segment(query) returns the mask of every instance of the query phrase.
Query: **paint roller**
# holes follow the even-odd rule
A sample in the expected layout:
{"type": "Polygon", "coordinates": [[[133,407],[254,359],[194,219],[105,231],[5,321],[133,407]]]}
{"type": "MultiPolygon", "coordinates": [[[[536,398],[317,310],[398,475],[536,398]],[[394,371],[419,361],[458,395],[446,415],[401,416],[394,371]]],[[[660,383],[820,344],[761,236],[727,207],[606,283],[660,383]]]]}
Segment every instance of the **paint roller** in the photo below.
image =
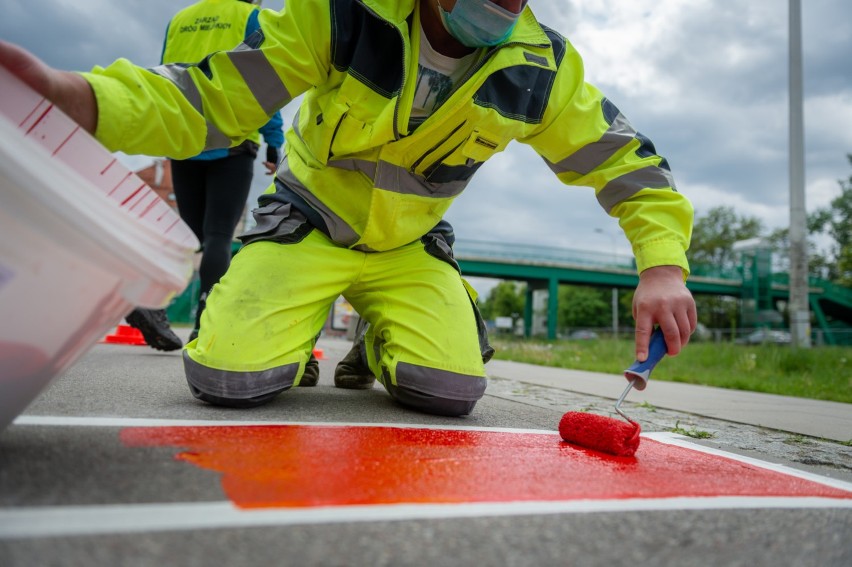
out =
{"type": "Polygon", "coordinates": [[[647,385],[652,370],[668,351],[662,331],[658,327],[652,334],[649,343],[649,351],[647,359],[643,362],[635,361],[624,373],[625,378],[630,382],[615,404],[614,409],[626,422],[614,418],[583,412],[569,412],[563,415],[559,424],[559,433],[563,440],[572,444],[617,456],[630,457],[634,455],[639,445],[641,428],[639,424],[628,417],[621,409],[621,405],[631,389],[644,390],[647,385]]]}

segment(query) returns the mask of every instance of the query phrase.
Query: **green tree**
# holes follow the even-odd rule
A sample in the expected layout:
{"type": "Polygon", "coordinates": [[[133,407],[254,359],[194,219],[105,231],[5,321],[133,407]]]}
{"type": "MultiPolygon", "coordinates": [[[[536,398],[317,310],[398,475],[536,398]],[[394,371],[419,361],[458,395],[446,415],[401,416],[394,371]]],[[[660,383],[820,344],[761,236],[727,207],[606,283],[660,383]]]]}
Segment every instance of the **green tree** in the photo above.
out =
{"type": "MultiPolygon", "coordinates": [[[[852,287],[852,174],[847,180],[839,182],[841,189],[841,194],[831,201],[830,206],[819,210],[814,213],[814,228],[832,238],[834,242],[829,251],[830,257],[827,263],[828,269],[828,278],[838,284],[852,287]]],[[[847,154],[847,158],[852,166],[852,154],[847,154]]]]}
{"type": "MultiPolygon", "coordinates": [[[[827,207],[818,209],[807,216],[807,232],[811,237],[808,243],[808,267],[811,274],[841,285],[852,286],[852,174],[847,181],[838,181],[842,191],[827,207]],[[831,241],[827,249],[820,249],[813,237],[823,235],[831,241]]],[[[781,266],[789,265],[789,230],[784,228],[774,231],[769,237],[776,252],[777,260],[781,266]]],[[[852,154],[848,154],[847,158],[852,165],[852,154]]]]}
{"type": "Polygon", "coordinates": [[[694,225],[692,239],[687,255],[691,264],[711,266],[720,269],[731,269],[736,267],[736,255],[732,247],[736,242],[753,238],[760,236],[763,231],[763,224],[757,217],[738,216],[732,206],[719,206],[709,210],[706,215],[696,218],[694,225]]]}
{"type": "MultiPolygon", "coordinates": [[[[762,223],[758,218],[738,215],[732,206],[720,206],[710,209],[705,216],[696,217],[691,244],[687,254],[693,272],[708,273],[730,271],[739,267],[737,255],[733,248],[735,242],[760,237],[764,229],[762,223]]],[[[695,298],[700,322],[711,328],[727,328],[737,323],[739,311],[739,302],[737,298],[700,295],[695,298]]]]}
{"type": "Polygon", "coordinates": [[[526,285],[518,282],[510,281],[502,281],[491,289],[485,301],[479,306],[483,318],[487,320],[492,320],[498,317],[512,317],[513,322],[523,315],[525,301],[526,285]]]}
{"type": "Polygon", "coordinates": [[[569,285],[559,287],[559,303],[558,324],[561,328],[570,327],[605,327],[611,325],[611,292],[609,288],[599,288],[569,285]]]}

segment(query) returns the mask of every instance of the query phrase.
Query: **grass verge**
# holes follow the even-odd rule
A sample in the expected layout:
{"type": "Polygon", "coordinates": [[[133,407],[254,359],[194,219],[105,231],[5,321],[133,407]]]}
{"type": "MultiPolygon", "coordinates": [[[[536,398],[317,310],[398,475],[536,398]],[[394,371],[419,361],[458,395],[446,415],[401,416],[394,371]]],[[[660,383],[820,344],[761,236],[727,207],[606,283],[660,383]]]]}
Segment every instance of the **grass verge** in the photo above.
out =
{"type": "MultiPolygon", "coordinates": [[[[691,342],[677,357],[665,357],[653,372],[652,380],[671,381],[848,403],[852,403],[852,347],[816,347],[809,349],[793,349],[789,347],[772,345],[746,346],[727,343],[701,343],[691,342]]],[[[634,360],[633,342],[628,340],[562,341],[495,339],[491,341],[496,350],[495,358],[541,365],[598,372],[621,374],[634,360]]]]}

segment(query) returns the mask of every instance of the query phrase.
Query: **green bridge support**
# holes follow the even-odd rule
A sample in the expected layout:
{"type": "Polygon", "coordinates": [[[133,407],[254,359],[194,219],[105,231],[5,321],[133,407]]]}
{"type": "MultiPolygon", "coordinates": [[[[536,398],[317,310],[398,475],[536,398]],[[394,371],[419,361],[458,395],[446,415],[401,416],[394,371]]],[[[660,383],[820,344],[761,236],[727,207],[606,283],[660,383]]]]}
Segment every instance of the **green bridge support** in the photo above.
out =
{"type": "MultiPolygon", "coordinates": [[[[453,247],[463,275],[527,282],[527,288],[524,312],[524,334],[529,337],[532,333],[534,316],[533,293],[538,290],[547,290],[547,335],[550,340],[557,337],[559,284],[591,286],[633,290],[639,282],[631,256],[618,257],[603,255],[597,252],[550,247],[458,240],[453,247]]],[[[772,308],[776,301],[787,300],[789,293],[785,274],[771,274],[771,263],[764,258],[755,258],[750,266],[743,266],[739,273],[721,273],[711,267],[695,266],[686,286],[694,294],[704,294],[754,298],[761,308],[772,308]]],[[[811,310],[814,314],[815,322],[823,332],[827,344],[840,344],[836,330],[852,327],[852,290],[821,280],[812,280],[809,297],[811,310]]],[[[197,280],[193,280],[181,295],[175,298],[168,310],[169,318],[176,322],[193,322],[194,318],[192,311],[198,292],[197,280]]],[[[240,242],[234,242],[232,249],[235,254],[240,247],[240,242]]]]}
{"type": "MultiPolygon", "coordinates": [[[[558,318],[558,287],[562,284],[579,285],[634,290],[639,280],[629,257],[622,262],[606,261],[607,257],[585,251],[493,243],[458,241],[455,246],[456,258],[464,275],[527,282],[527,293],[524,314],[524,334],[531,336],[533,324],[533,291],[541,289],[548,289],[547,318],[547,335],[549,339],[556,339],[558,318]]],[[[695,295],[701,294],[754,299],[757,308],[770,309],[777,300],[788,300],[789,288],[778,274],[771,274],[771,264],[761,257],[745,270],[735,273],[720,272],[712,267],[694,266],[686,286],[695,295]]],[[[811,283],[810,300],[816,326],[823,331],[827,344],[838,344],[836,328],[849,328],[852,322],[852,291],[823,281],[811,283]],[[830,306],[834,324],[829,321],[827,306],[830,306]]]]}
{"type": "Polygon", "coordinates": [[[559,280],[553,276],[548,283],[548,302],[547,317],[548,339],[554,339],[557,337],[558,309],[558,295],[559,280]]]}

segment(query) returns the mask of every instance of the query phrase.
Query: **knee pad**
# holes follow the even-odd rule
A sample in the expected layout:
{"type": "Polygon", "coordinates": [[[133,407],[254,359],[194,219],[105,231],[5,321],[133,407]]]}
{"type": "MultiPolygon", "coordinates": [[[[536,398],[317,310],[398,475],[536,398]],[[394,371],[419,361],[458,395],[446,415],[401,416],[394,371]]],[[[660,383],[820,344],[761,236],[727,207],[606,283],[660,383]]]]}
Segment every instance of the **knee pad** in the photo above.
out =
{"type": "Polygon", "coordinates": [[[484,394],[487,382],[484,377],[474,376],[421,366],[403,362],[399,362],[396,367],[396,384],[392,384],[388,376],[384,377],[384,385],[393,398],[401,404],[430,414],[455,417],[470,414],[476,403],[484,394]]]}
{"type": "Polygon", "coordinates": [[[286,388],[267,394],[244,399],[230,398],[209,394],[200,390],[189,382],[189,388],[192,394],[195,398],[210,404],[214,405],[239,409],[251,408],[266,404],[279,394],[289,388],[286,388]]]}
{"type": "Polygon", "coordinates": [[[407,407],[430,414],[448,417],[458,417],[469,415],[478,401],[453,400],[393,386],[387,388],[392,397],[400,404],[407,407]]]}
{"type": "Polygon", "coordinates": [[[203,365],[191,359],[185,350],[183,356],[186,377],[191,393],[198,399],[216,405],[239,408],[253,407],[265,404],[281,393],[292,387],[299,369],[299,362],[261,371],[231,371],[214,369],[203,365]]]}

